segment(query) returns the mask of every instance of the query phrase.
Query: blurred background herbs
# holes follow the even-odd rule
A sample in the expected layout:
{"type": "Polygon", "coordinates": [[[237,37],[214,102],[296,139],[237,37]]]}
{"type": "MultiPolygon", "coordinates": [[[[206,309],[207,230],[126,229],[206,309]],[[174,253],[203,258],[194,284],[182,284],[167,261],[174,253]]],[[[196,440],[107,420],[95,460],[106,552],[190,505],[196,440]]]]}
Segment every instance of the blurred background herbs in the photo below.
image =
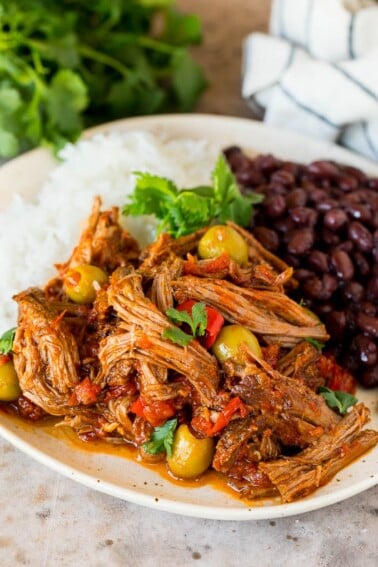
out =
{"type": "Polygon", "coordinates": [[[42,144],[58,149],[68,141],[74,141],[85,127],[123,117],[168,112],[186,112],[193,108],[206,83],[202,69],[191,56],[188,47],[201,41],[201,23],[197,15],[178,12],[173,0],[65,0],[0,0],[0,155],[8,158],[28,149],[42,144]]]}

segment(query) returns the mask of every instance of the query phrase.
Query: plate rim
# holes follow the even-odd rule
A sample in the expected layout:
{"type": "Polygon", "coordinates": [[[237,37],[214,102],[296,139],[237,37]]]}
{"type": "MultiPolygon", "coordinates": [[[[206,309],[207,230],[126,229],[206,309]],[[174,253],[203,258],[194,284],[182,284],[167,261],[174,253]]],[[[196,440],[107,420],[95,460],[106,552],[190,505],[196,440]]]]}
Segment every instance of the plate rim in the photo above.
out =
{"type": "MultiPolygon", "coordinates": [[[[251,507],[210,507],[206,505],[182,503],[159,496],[158,503],[153,496],[126,487],[122,488],[112,483],[96,478],[95,475],[86,473],[64,463],[40,449],[34,447],[7,427],[3,420],[3,412],[0,416],[0,436],[25,454],[56,472],[74,480],[90,488],[133,503],[163,511],[188,516],[221,520],[253,520],[285,517],[305,513],[337,503],[375,486],[378,482],[378,473],[356,482],[351,486],[343,487],[334,492],[320,495],[316,492],[306,498],[287,504],[279,504],[251,507]]],[[[225,125],[229,128],[235,124],[252,131],[264,131],[276,136],[289,138],[297,144],[309,143],[318,147],[320,152],[328,153],[330,150],[340,156],[339,160],[352,161],[373,174],[378,175],[378,164],[330,142],[315,140],[303,135],[273,127],[252,119],[221,115],[192,113],[146,116],[128,118],[102,124],[85,131],[79,141],[110,132],[139,130],[152,129],[162,126],[168,130],[174,125],[192,126],[194,122],[225,125]]],[[[0,181],[29,160],[41,160],[49,165],[44,173],[44,177],[48,176],[50,166],[59,163],[51,159],[51,153],[44,148],[36,148],[8,162],[0,167],[0,181]]],[[[205,133],[202,139],[207,139],[205,133]]],[[[191,136],[188,132],[185,137],[191,136]]]]}

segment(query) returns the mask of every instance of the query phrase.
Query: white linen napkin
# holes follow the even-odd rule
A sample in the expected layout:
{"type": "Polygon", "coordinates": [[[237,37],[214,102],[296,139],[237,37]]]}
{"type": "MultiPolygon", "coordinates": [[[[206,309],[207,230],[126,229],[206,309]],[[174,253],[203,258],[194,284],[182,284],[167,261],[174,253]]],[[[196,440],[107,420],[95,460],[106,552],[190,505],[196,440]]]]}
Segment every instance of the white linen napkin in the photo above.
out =
{"type": "Polygon", "coordinates": [[[351,12],[341,0],[273,0],[270,28],[272,35],[253,33],[246,38],[244,44],[242,96],[258,115],[263,116],[267,123],[290,129],[316,137],[340,143],[378,162],[378,4],[368,2],[368,6],[351,12]]]}

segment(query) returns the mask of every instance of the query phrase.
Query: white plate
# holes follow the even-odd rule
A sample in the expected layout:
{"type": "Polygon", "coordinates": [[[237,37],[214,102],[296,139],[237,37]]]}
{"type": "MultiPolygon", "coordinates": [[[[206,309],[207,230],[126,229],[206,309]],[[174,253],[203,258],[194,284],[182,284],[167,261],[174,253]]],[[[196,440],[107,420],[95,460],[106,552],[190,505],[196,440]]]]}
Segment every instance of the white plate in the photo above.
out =
{"type": "MultiPolygon", "coordinates": [[[[226,520],[243,520],[277,518],[307,512],[341,501],[378,484],[378,447],[345,469],[330,483],[305,499],[289,504],[280,504],[278,500],[261,503],[252,506],[226,493],[207,486],[189,488],[172,483],[158,475],[152,468],[146,468],[131,460],[107,454],[83,451],[60,439],[55,438],[37,426],[21,427],[12,419],[0,412],[0,435],[22,451],[54,470],[89,487],[138,504],[170,512],[199,517],[226,520]]],[[[171,115],[131,119],[108,124],[91,130],[86,135],[117,130],[145,129],[154,132],[163,130],[173,137],[205,138],[222,148],[233,143],[261,152],[272,153],[286,159],[307,162],[315,159],[328,158],[355,165],[374,175],[378,175],[378,166],[334,145],[318,142],[292,133],[274,129],[253,121],[228,117],[200,115],[171,115]]],[[[0,206],[5,206],[14,190],[30,197],[37,192],[54,165],[54,161],[46,150],[37,149],[7,164],[0,169],[0,206]]],[[[378,408],[376,391],[360,391],[357,396],[372,409],[372,427],[378,429],[378,408]]]]}

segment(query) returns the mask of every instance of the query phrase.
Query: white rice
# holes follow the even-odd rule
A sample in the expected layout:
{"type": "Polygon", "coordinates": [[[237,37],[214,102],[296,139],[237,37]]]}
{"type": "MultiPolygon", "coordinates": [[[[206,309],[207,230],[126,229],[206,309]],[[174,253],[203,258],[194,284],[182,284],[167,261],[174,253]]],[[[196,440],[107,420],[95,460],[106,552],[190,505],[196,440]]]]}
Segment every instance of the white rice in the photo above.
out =
{"type": "MultiPolygon", "coordinates": [[[[122,206],[134,188],[134,171],[146,171],[172,179],[182,188],[208,183],[210,174],[215,162],[217,151],[206,142],[201,140],[171,139],[140,131],[100,135],[65,147],[60,156],[64,160],[54,170],[33,201],[26,201],[16,194],[9,206],[0,213],[0,334],[16,324],[17,305],[12,300],[12,295],[31,286],[41,286],[55,274],[54,263],[66,261],[77,242],[79,235],[90,212],[94,196],[101,195],[104,209],[113,205],[122,206]]],[[[129,218],[122,220],[125,227],[144,245],[154,239],[156,226],[153,217],[129,218]]]]}

